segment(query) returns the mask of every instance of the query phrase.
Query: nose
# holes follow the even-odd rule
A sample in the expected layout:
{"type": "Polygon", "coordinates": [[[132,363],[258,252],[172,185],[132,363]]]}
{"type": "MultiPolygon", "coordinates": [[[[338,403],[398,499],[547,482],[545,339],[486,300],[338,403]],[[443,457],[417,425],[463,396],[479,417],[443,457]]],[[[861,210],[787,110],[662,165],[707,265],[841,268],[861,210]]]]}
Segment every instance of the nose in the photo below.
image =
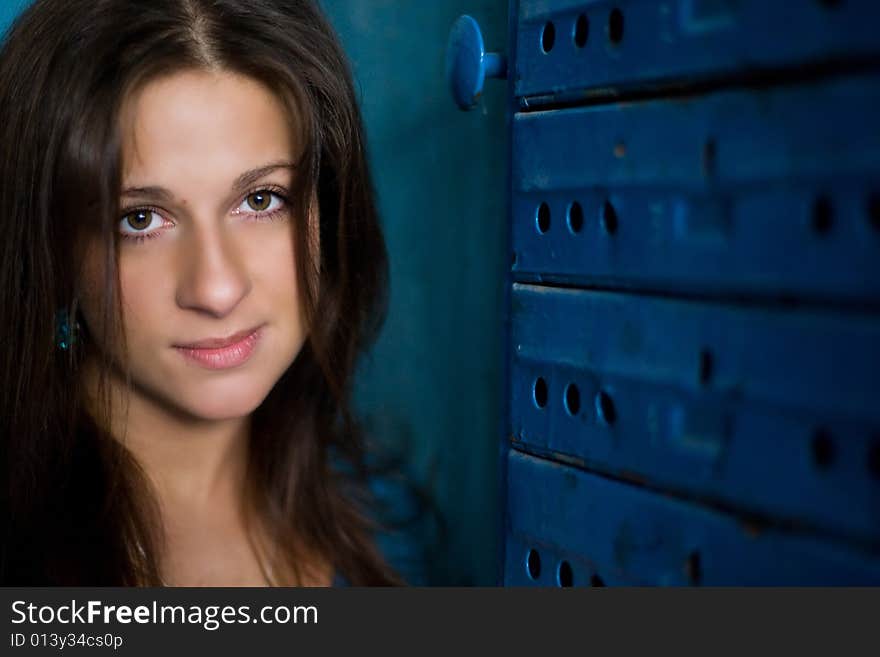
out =
{"type": "Polygon", "coordinates": [[[215,226],[212,230],[195,230],[181,245],[180,257],[182,264],[176,292],[176,302],[179,307],[192,310],[218,318],[224,317],[231,313],[250,292],[251,282],[246,267],[246,262],[231,236],[215,226]]]}

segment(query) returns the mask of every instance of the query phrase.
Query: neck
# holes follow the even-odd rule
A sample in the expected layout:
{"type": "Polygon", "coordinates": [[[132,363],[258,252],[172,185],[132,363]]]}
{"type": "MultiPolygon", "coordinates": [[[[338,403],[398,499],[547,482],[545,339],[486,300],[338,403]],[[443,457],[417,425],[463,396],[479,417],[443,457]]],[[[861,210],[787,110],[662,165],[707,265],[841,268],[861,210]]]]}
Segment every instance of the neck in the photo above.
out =
{"type": "Polygon", "coordinates": [[[114,435],[123,436],[123,442],[137,459],[156,488],[160,503],[164,508],[187,507],[192,509],[233,502],[240,507],[244,492],[250,422],[248,418],[208,422],[171,417],[143,400],[136,399],[129,402],[125,431],[114,435]]]}
{"type": "Polygon", "coordinates": [[[215,421],[197,418],[172,411],[153,399],[136,391],[129,392],[126,386],[113,375],[110,382],[111,432],[133,454],[154,487],[162,509],[202,511],[220,505],[243,510],[250,429],[250,416],[215,421]]]}

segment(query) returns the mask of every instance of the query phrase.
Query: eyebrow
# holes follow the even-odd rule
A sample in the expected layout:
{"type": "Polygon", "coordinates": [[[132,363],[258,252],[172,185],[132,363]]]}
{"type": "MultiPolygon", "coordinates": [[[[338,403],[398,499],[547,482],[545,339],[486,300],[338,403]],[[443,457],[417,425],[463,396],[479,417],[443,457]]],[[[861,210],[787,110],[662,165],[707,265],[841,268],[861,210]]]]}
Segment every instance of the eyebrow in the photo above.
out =
{"type": "MultiPolygon", "coordinates": [[[[244,172],[233,182],[233,189],[238,192],[243,190],[262,178],[279,169],[296,169],[296,163],[289,161],[279,161],[244,172]]],[[[172,200],[173,194],[165,188],[160,186],[144,186],[142,187],[133,187],[125,188],[120,195],[125,196],[150,197],[159,198],[163,200],[172,200]]]]}

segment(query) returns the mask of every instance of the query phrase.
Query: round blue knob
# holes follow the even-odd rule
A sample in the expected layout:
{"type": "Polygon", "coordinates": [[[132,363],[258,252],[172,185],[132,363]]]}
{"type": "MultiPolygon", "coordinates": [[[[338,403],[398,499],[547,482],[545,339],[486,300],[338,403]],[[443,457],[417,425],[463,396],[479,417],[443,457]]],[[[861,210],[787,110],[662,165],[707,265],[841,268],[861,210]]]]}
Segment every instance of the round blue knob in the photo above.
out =
{"type": "Polygon", "coordinates": [[[454,100],[462,110],[472,109],[478,102],[483,90],[485,77],[506,78],[506,58],[501,54],[485,52],[482,34],[479,26],[473,18],[464,14],[456,20],[451,29],[446,56],[446,74],[454,100]]]}

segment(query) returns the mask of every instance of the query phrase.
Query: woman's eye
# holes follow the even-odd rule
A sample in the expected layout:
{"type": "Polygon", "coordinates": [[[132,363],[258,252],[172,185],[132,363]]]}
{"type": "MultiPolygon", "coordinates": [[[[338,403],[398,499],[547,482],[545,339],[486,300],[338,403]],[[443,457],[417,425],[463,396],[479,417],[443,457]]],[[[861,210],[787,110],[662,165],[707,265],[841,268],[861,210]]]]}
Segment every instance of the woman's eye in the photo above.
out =
{"type": "Polygon", "coordinates": [[[283,206],[283,201],[279,195],[267,190],[259,190],[248,195],[238,209],[239,212],[248,213],[252,212],[261,213],[269,213],[279,209],[283,206]]]}
{"type": "Polygon", "coordinates": [[[123,216],[120,222],[120,231],[125,234],[142,234],[161,227],[164,223],[163,219],[157,212],[147,209],[139,209],[128,213],[123,216]]]}

